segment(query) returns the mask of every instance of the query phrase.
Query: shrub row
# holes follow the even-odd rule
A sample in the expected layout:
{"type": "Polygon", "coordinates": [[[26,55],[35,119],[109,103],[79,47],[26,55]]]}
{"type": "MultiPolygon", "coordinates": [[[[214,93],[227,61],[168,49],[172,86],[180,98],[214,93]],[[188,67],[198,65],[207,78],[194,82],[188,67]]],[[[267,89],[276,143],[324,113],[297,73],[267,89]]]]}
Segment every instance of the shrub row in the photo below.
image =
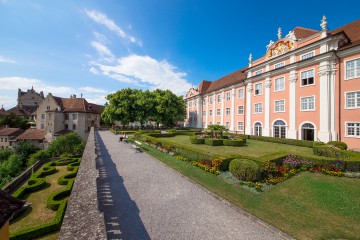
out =
{"type": "Polygon", "coordinates": [[[213,139],[207,138],[205,139],[205,143],[206,145],[215,146],[219,146],[223,145],[223,140],[221,139],[213,139]]]}
{"type": "Polygon", "coordinates": [[[190,137],[190,142],[193,144],[204,144],[205,143],[205,139],[203,138],[190,137]]]}
{"type": "MultiPolygon", "coordinates": [[[[12,240],[24,240],[37,238],[58,230],[61,228],[62,221],[65,214],[67,204],[67,200],[61,200],[65,197],[69,196],[75,180],[74,178],[77,172],[80,159],[72,159],[72,163],[68,165],[68,169],[72,167],[72,172],[67,174],[63,176],[58,180],[64,179],[62,183],[67,185],[65,189],[55,192],[48,197],[47,203],[47,207],[52,210],[56,211],[55,218],[49,223],[44,224],[28,229],[11,233],[10,238],[12,240]],[[73,177],[70,179],[71,175],[73,177]],[[67,181],[65,184],[65,179],[67,181]]],[[[43,177],[50,173],[49,169],[55,169],[54,165],[61,165],[65,162],[58,161],[49,163],[44,166],[42,170],[34,174],[34,178],[29,180],[28,185],[32,180],[37,182],[31,185],[32,188],[26,187],[21,187],[12,195],[19,198],[25,194],[25,193],[32,192],[39,189],[34,189],[34,185],[45,184],[46,187],[46,182],[43,177]]]]}
{"type": "Polygon", "coordinates": [[[346,161],[360,161],[360,153],[355,152],[353,151],[349,151],[332,148],[328,147],[330,146],[323,143],[315,143],[313,149],[314,154],[320,156],[332,157],[346,161]]]}
{"type": "Polygon", "coordinates": [[[327,145],[331,145],[339,148],[342,150],[347,150],[348,147],[346,143],[339,141],[331,141],[327,143],[327,145]]]}
{"type": "Polygon", "coordinates": [[[223,139],[223,145],[228,146],[233,146],[237,147],[242,146],[245,144],[245,140],[243,139],[239,139],[233,140],[223,139]]]}
{"type": "Polygon", "coordinates": [[[250,135],[248,139],[263,141],[276,143],[292,145],[306,147],[312,148],[314,143],[313,141],[301,140],[284,138],[280,138],[263,136],[250,135]]]}
{"type": "Polygon", "coordinates": [[[176,136],[172,133],[150,133],[146,134],[146,135],[157,138],[161,138],[172,137],[176,136]]]}

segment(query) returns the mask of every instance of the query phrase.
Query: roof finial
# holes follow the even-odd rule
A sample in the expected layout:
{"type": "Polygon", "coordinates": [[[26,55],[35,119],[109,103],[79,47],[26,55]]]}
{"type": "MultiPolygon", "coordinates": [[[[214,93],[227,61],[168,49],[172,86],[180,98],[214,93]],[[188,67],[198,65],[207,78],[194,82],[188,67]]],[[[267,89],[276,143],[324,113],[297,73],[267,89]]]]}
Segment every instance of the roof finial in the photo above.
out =
{"type": "Polygon", "coordinates": [[[321,24],[320,25],[323,31],[326,31],[327,29],[327,25],[326,16],[324,15],[321,21],[321,24]]]}
{"type": "Polygon", "coordinates": [[[249,63],[253,62],[252,61],[252,53],[250,53],[249,56],[249,63]]]}
{"type": "Polygon", "coordinates": [[[280,26],[278,29],[278,34],[277,34],[279,41],[282,37],[282,31],[280,26]]]}

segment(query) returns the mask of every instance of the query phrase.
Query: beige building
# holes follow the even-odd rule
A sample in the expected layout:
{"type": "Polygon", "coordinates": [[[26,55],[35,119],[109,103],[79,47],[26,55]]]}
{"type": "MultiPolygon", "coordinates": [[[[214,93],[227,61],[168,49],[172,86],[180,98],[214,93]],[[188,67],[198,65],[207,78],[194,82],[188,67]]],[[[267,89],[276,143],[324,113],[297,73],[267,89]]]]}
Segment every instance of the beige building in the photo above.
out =
{"type": "Polygon", "coordinates": [[[45,131],[40,129],[28,129],[15,138],[11,140],[11,146],[13,146],[19,141],[26,140],[30,141],[33,145],[38,147],[41,149],[43,149],[47,147],[47,142],[45,138],[45,131]]]}
{"type": "Polygon", "coordinates": [[[47,142],[51,143],[54,137],[65,133],[71,131],[78,133],[84,140],[87,139],[91,126],[96,128],[100,126],[100,115],[104,107],[95,104],[89,103],[83,98],[76,98],[76,95],[73,95],[69,98],[54,97],[50,92],[41,104],[40,104],[36,113],[36,128],[39,129],[45,130],[45,135],[47,142]]]}
{"type": "Polygon", "coordinates": [[[7,148],[12,146],[12,140],[13,140],[18,136],[24,132],[24,130],[17,128],[3,128],[1,129],[0,130],[0,150],[7,148]]]}

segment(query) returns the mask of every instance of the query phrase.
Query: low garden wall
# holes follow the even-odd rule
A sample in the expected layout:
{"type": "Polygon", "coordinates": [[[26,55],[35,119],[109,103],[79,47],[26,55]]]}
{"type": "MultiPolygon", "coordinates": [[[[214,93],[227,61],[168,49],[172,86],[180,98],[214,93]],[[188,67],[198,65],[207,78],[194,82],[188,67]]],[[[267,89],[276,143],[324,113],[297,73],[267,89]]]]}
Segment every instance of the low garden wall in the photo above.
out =
{"type": "Polygon", "coordinates": [[[103,215],[98,208],[97,183],[96,181],[99,175],[97,168],[96,170],[97,146],[97,141],[95,135],[94,128],[92,128],[89,135],[82,159],[70,197],[61,228],[59,236],[59,240],[73,240],[74,238],[79,239],[106,239],[106,234],[103,215]]]}

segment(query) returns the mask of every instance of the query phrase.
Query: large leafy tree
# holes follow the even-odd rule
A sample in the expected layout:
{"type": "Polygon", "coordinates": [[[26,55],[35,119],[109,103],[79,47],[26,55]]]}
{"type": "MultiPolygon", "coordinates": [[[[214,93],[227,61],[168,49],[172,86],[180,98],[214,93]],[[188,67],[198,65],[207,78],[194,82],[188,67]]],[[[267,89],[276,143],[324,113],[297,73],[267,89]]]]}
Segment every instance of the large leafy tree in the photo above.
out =
{"type": "Polygon", "coordinates": [[[142,127],[147,121],[155,121],[157,125],[162,124],[169,126],[173,126],[178,120],[183,120],[186,113],[184,100],[181,96],[177,96],[169,90],[156,90],[151,92],[147,90],[145,91],[127,88],[116,92],[117,93],[110,94],[106,97],[109,103],[105,108],[102,114],[102,118],[103,122],[109,122],[120,121],[124,126],[131,122],[139,121],[142,127]]]}
{"type": "Polygon", "coordinates": [[[17,128],[28,129],[30,126],[27,119],[22,116],[19,116],[14,113],[9,113],[11,114],[1,116],[0,119],[0,128],[3,127],[7,126],[13,128],[17,128]]]}

